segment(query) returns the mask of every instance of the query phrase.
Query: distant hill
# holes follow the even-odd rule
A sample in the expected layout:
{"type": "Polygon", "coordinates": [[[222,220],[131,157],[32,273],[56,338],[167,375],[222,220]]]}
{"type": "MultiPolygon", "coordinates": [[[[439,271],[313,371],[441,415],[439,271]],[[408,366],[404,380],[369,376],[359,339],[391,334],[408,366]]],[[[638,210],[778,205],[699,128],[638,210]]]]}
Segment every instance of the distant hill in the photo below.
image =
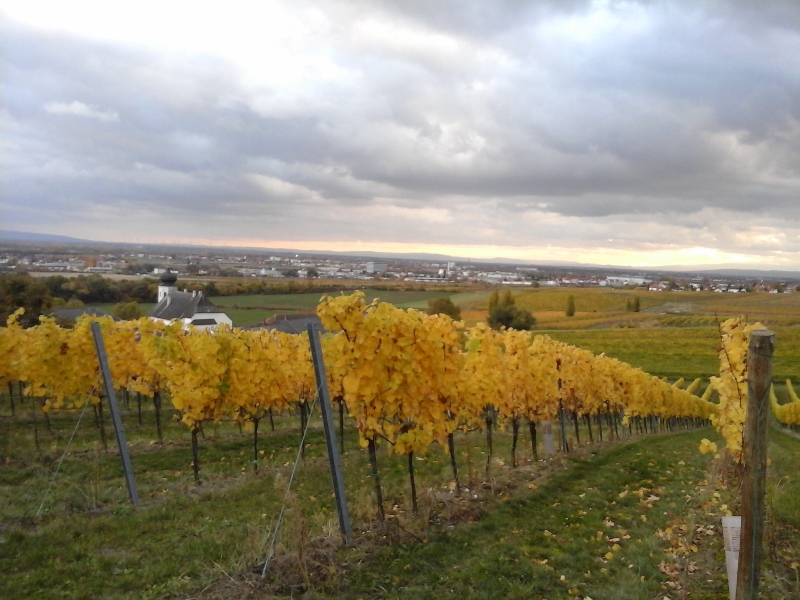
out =
{"type": "Polygon", "coordinates": [[[39,243],[70,243],[89,244],[96,243],[91,241],[67,236],[26,232],[8,231],[0,230],[0,241],[39,243]]]}

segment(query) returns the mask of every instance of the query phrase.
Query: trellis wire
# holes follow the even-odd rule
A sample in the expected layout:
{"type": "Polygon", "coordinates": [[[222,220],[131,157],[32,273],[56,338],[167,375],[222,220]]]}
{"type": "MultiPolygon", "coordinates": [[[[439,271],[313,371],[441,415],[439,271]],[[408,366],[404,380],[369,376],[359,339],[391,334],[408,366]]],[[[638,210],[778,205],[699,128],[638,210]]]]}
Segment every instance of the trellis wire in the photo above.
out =
{"type": "Polygon", "coordinates": [[[77,422],[63,453],[58,462],[56,470],[51,478],[44,496],[35,516],[38,518],[41,513],[56,477],[58,474],[61,465],[67,453],[76,433],[86,409],[90,403],[88,400],[84,405],[77,422]]]}
{"type": "Polygon", "coordinates": [[[308,413],[308,419],[304,428],[300,443],[296,457],[284,496],[283,502],[275,527],[262,571],[261,576],[265,577],[274,553],[274,548],[279,530],[282,522],[282,518],[286,508],[286,504],[297,469],[302,456],[302,451],[313,412],[318,396],[318,392],[315,396],[308,413]]]}

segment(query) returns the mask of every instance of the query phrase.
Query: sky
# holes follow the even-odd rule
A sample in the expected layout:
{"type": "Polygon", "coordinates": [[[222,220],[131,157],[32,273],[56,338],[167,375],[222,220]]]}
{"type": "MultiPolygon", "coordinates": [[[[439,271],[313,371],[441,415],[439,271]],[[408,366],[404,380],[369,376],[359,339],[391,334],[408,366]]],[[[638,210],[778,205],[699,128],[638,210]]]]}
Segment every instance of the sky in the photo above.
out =
{"type": "Polygon", "coordinates": [[[536,261],[567,261],[624,266],[718,265],[800,271],[800,3],[795,0],[668,1],[498,0],[165,1],[0,0],[0,229],[65,235],[101,241],[246,246],[324,251],[433,252],[474,259],[500,257],[536,261]]]}

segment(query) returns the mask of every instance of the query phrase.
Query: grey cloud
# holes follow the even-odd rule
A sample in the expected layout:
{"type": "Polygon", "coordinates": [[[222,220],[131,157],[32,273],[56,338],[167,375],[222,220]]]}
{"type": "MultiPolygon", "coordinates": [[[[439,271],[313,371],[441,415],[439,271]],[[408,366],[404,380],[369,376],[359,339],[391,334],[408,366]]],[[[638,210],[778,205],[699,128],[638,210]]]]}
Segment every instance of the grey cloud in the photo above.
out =
{"type": "MultiPolygon", "coordinates": [[[[688,240],[713,208],[733,214],[799,222],[800,112],[800,10],[794,2],[765,2],[757,12],[748,2],[609,2],[610,17],[640,18],[635,27],[568,38],[563,19],[581,19],[591,2],[421,2],[321,3],[330,24],[319,45],[346,75],[307,81],[300,91],[250,82],[235,63],[207,55],[171,55],[39,31],[11,22],[3,24],[3,137],[4,203],[15,223],[32,222],[34,206],[43,220],[58,222],[57,214],[128,214],[143,221],[160,216],[220,232],[238,216],[253,221],[230,230],[332,239],[363,238],[464,241],[499,232],[494,239],[525,243],[526,235],[514,222],[520,215],[539,213],[606,223],[609,218],[634,223],[667,216],[680,222],[688,240]],[[449,49],[441,54],[415,49],[412,42],[351,35],[364,17],[395,23],[449,49]],[[363,214],[379,216],[382,210],[392,215],[388,223],[365,222],[363,214]],[[398,223],[414,224],[413,229],[392,229],[398,223]]],[[[569,231],[553,226],[548,235],[570,236],[569,231]]],[[[720,236],[719,243],[734,244],[734,238],[720,236]]]]}

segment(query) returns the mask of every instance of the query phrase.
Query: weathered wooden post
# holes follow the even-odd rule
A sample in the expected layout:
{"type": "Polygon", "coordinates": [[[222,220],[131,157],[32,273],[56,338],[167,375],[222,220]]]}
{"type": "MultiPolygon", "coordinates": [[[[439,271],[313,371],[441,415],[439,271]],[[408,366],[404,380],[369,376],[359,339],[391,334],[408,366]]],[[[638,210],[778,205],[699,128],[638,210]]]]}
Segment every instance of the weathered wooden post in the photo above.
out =
{"type": "Polygon", "coordinates": [[[772,359],[774,348],[774,333],[767,330],[750,331],[747,361],[748,393],[746,418],[743,435],[743,463],[741,489],[742,523],[736,595],[736,600],[757,600],[761,562],[763,526],[765,514],[765,481],[767,457],[767,427],[770,408],[769,395],[772,376],[772,359]]]}
{"type": "Polygon", "coordinates": [[[541,422],[541,428],[543,439],[544,455],[547,457],[552,457],[555,453],[555,447],[552,423],[549,419],[541,422]]]}

